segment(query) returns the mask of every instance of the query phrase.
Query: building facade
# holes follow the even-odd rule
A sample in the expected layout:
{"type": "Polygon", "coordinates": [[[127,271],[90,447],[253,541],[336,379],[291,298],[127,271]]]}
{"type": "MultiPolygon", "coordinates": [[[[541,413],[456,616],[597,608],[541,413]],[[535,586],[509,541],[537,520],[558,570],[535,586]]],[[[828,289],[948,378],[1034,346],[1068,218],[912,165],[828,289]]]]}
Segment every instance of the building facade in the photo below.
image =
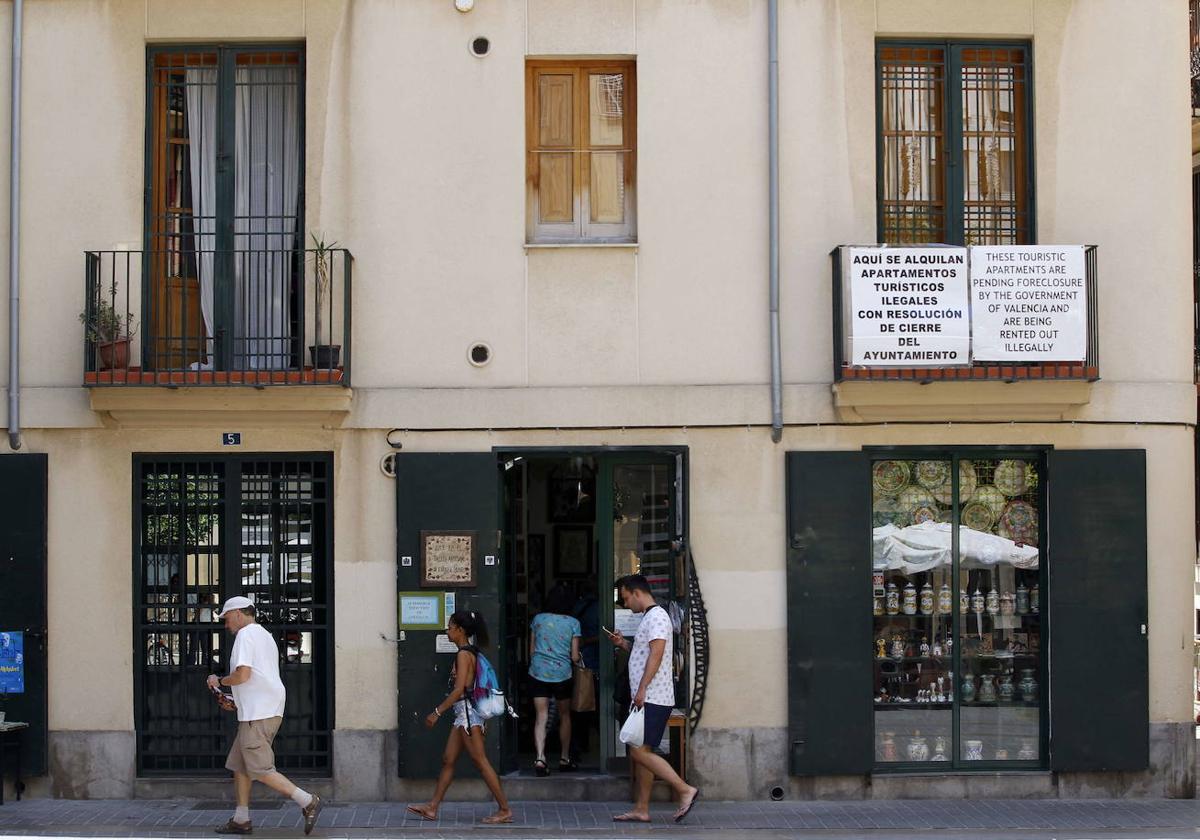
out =
{"type": "MultiPolygon", "coordinates": [[[[123,797],[222,789],[228,726],[200,684],[229,646],[211,612],[229,594],[252,594],[281,646],[290,704],[278,746],[283,768],[346,800],[415,798],[430,786],[443,734],[418,725],[443,688],[451,659],[437,639],[452,609],[481,609],[493,629],[490,653],[522,712],[529,621],[556,589],[571,595],[585,628],[637,626],[610,596],[616,575],[645,573],[680,629],[672,652],[681,715],[665,748],[718,798],[808,797],[1194,795],[1192,660],[1196,394],[1189,355],[1187,4],[1117,0],[777,0],[685,0],[475,0],[263,0],[28,0],[23,21],[20,241],[19,449],[3,456],[0,626],[23,651],[22,685],[1,698],[9,718],[31,722],[24,741],[32,795],[123,797]],[[1026,275],[988,287],[988,261],[1037,263],[1051,280],[1026,275]],[[983,343],[987,288],[1020,308],[983,343]],[[882,328],[860,301],[876,292],[882,328]]],[[[598,712],[576,716],[577,749],[594,785],[531,779],[530,715],[492,727],[490,749],[511,784],[533,797],[624,795],[617,717],[622,664],[597,642],[598,712]]]]}

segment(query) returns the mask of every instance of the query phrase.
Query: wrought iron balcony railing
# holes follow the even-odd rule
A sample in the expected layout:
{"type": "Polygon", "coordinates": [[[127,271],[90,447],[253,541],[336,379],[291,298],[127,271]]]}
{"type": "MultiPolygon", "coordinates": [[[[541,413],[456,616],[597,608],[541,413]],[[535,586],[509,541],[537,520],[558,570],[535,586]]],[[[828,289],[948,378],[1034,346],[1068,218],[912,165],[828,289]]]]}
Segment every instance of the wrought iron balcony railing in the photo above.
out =
{"type": "Polygon", "coordinates": [[[347,249],[336,248],[217,251],[90,251],[85,253],[85,301],[80,317],[84,330],[84,385],[91,386],[351,385],[351,286],[353,257],[347,249]]]}

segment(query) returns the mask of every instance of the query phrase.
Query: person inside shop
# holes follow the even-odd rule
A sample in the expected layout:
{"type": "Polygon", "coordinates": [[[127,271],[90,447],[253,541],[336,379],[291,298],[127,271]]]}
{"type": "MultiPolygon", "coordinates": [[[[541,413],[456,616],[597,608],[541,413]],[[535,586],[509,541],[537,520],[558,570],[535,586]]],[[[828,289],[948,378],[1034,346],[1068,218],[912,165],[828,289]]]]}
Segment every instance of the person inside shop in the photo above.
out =
{"type": "Polygon", "coordinates": [[[483,616],[476,611],[460,610],[450,616],[446,635],[458,648],[450,676],[450,692],[425,719],[426,726],[432,729],[447,711],[454,710],[453,722],[443,754],[442,765],[433,796],[427,804],[407,806],[408,811],[430,821],[436,820],[439,808],[454,778],[455,765],[461,753],[465,749],[497,803],[497,811],[481,821],[489,825],[513,823],[513,815],[497,775],[485,754],[485,726],[475,709],[469,693],[475,684],[479,648],[488,646],[488,632],[483,616]]]}
{"type": "Polygon", "coordinates": [[[571,703],[573,687],[573,666],[581,662],[580,648],[581,624],[572,614],[574,598],[566,583],[559,580],[547,596],[545,608],[532,619],[529,646],[530,661],[529,670],[530,693],[535,707],[534,739],[536,754],[534,766],[537,776],[548,776],[545,746],[550,699],[555,699],[559,720],[558,730],[560,747],[559,771],[566,772],[576,770],[577,764],[570,754],[572,724],[571,717],[571,703]]]}
{"type": "Polygon", "coordinates": [[[675,702],[670,652],[673,647],[673,624],[667,611],[656,602],[646,578],[638,573],[618,579],[616,586],[618,595],[626,608],[643,616],[632,644],[620,635],[605,628],[605,633],[613,644],[629,652],[628,673],[633,706],[643,710],[644,732],[642,745],[627,750],[635,783],[635,801],[632,810],[613,817],[616,822],[650,822],[649,803],[653,779],[657,776],[669,785],[679,798],[679,806],[673,817],[676,823],[687,817],[699,798],[700,790],[684,782],[667,761],[652,750],[661,741],[675,702]]]}

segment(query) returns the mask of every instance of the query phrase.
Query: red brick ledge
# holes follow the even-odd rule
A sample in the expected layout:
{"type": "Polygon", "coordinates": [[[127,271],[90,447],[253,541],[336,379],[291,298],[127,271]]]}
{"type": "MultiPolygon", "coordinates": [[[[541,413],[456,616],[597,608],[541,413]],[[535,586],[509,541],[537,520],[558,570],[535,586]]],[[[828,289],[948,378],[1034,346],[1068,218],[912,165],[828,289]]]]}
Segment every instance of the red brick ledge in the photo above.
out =
{"type": "Polygon", "coordinates": [[[84,386],[201,386],[342,384],[344,371],[340,368],[330,370],[306,368],[302,370],[271,371],[146,371],[137,368],[84,372],[84,386]]]}
{"type": "Polygon", "coordinates": [[[1094,381],[1099,379],[1098,367],[1075,364],[1046,363],[1035,365],[978,365],[960,368],[866,368],[844,367],[839,370],[839,381],[1004,381],[1035,380],[1073,380],[1094,381]]]}

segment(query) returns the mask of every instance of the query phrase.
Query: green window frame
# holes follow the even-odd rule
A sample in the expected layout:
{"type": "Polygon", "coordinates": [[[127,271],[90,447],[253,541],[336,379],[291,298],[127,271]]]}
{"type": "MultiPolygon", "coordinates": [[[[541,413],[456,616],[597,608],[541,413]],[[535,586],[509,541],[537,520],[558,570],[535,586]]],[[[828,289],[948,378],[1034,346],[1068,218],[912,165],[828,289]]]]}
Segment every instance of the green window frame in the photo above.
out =
{"type": "Polygon", "coordinates": [[[1036,240],[1033,111],[1032,47],[1027,41],[889,40],[876,42],[877,240],[891,244],[949,243],[958,245],[1033,244],[1036,240]]]}

